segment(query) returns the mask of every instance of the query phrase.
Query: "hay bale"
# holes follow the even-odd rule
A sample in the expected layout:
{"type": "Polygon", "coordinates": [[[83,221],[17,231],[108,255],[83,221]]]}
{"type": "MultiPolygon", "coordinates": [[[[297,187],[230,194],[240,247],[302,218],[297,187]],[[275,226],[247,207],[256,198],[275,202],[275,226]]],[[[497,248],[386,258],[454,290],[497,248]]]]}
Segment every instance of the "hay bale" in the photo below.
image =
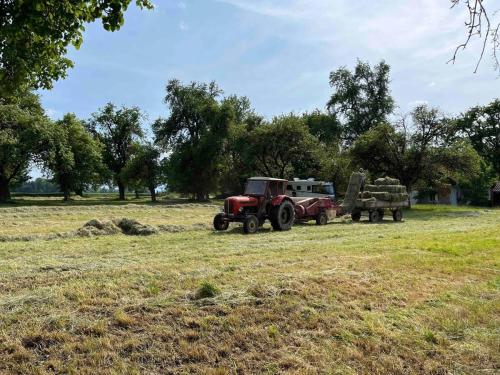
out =
{"type": "Polygon", "coordinates": [[[399,193],[406,193],[406,187],[402,185],[366,185],[365,187],[365,191],[376,192],[380,192],[399,193]]]}
{"type": "Polygon", "coordinates": [[[391,199],[391,193],[385,192],[371,192],[372,197],[378,200],[385,201],[390,201],[391,199]]]}
{"type": "Polygon", "coordinates": [[[364,191],[359,194],[359,198],[364,199],[372,198],[373,196],[372,197],[372,192],[370,191],[364,191]]]}
{"type": "Polygon", "coordinates": [[[356,203],[356,206],[364,208],[368,208],[374,206],[372,205],[376,202],[376,198],[372,197],[371,198],[363,199],[358,199],[356,203]]]}
{"type": "Polygon", "coordinates": [[[383,177],[385,178],[381,178],[377,179],[374,181],[375,185],[400,185],[400,181],[398,179],[387,177],[383,177]]]}
{"type": "Polygon", "coordinates": [[[126,218],[122,218],[122,219],[114,221],[114,224],[120,228],[124,234],[129,235],[139,235],[143,236],[150,235],[158,233],[158,229],[150,225],[146,225],[142,224],[135,220],[126,218]]]}

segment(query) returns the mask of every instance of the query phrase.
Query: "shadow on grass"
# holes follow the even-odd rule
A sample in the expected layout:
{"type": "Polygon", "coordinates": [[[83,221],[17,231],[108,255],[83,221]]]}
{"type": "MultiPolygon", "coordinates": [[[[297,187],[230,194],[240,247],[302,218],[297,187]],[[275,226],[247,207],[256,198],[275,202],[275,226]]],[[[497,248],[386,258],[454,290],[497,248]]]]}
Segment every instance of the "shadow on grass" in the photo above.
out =
{"type": "MultiPolygon", "coordinates": [[[[244,235],[243,227],[242,225],[240,226],[236,226],[232,227],[225,231],[212,231],[212,235],[218,235],[218,236],[222,235],[222,236],[235,234],[244,235]]],[[[247,234],[250,235],[256,235],[264,233],[269,233],[273,231],[274,230],[270,227],[265,226],[267,227],[261,227],[256,231],[258,232],[251,234],[247,234]]]]}

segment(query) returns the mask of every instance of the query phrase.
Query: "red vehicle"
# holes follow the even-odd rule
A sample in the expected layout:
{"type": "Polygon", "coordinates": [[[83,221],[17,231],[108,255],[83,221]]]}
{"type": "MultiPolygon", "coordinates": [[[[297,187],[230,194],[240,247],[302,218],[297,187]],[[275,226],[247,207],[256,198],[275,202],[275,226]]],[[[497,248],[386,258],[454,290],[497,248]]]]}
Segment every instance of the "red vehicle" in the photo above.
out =
{"type": "Polygon", "coordinates": [[[241,222],[245,233],[254,233],[264,224],[266,220],[269,220],[274,230],[288,230],[292,227],[295,217],[295,212],[294,205],[290,197],[285,195],[287,180],[264,177],[252,177],[247,180],[244,195],[228,197],[224,202],[224,210],[215,216],[213,222],[214,228],[219,231],[226,230],[230,222],[241,222]]]}
{"type": "Polygon", "coordinates": [[[315,220],[317,225],[326,225],[330,219],[335,218],[338,214],[340,207],[332,202],[332,201],[329,197],[323,198],[313,197],[315,198],[294,197],[293,200],[295,207],[295,215],[296,221],[306,222],[311,220],[315,220]]]}

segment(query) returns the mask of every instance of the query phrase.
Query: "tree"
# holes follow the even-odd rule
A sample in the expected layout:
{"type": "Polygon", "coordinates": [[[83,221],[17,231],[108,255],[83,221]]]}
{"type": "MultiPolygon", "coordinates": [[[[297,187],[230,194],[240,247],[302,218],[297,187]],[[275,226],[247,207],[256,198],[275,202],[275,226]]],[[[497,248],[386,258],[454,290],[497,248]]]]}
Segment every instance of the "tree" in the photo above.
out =
{"type": "Polygon", "coordinates": [[[75,115],[68,113],[60,120],[55,123],[55,136],[53,142],[54,149],[52,155],[46,163],[46,168],[52,172],[53,176],[53,181],[57,183],[64,194],[64,201],[69,200],[71,191],[82,192],[85,187],[93,183],[98,183],[100,174],[102,170],[102,146],[86,129],[81,121],[77,119],[75,115]]]}
{"type": "Polygon", "coordinates": [[[358,60],[357,64],[353,72],[349,71],[346,67],[342,67],[330,74],[330,84],[335,90],[327,104],[328,111],[343,121],[343,137],[347,144],[351,144],[357,137],[379,123],[386,121],[387,116],[392,113],[394,106],[394,101],[390,93],[389,86],[389,73],[390,69],[389,65],[382,61],[372,69],[369,64],[358,60]]]}
{"type": "Polygon", "coordinates": [[[309,177],[316,174],[320,168],[319,151],[319,141],[311,134],[303,118],[295,115],[290,114],[276,117],[269,123],[265,123],[257,127],[251,132],[242,148],[242,153],[245,163],[251,166],[254,171],[264,176],[284,178],[303,177],[309,177]]]}
{"type": "Polygon", "coordinates": [[[472,145],[483,159],[492,166],[497,176],[500,176],[500,99],[496,99],[486,106],[475,106],[454,120],[454,125],[451,130],[455,137],[467,137],[470,141],[472,145]]]}
{"type": "Polygon", "coordinates": [[[414,109],[411,114],[412,124],[407,124],[404,118],[397,127],[384,123],[378,125],[359,137],[351,149],[351,154],[355,163],[367,169],[375,176],[382,176],[387,175],[398,178],[407,188],[410,193],[417,182],[423,181],[427,184],[435,185],[446,179],[458,180],[459,176],[468,174],[473,175],[478,173],[480,160],[479,156],[468,142],[462,139],[456,140],[448,144],[443,143],[447,129],[447,119],[442,116],[437,109],[431,108],[423,105],[414,109]]]}
{"type": "MultiPolygon", "coordinates": [[[[123,15],[132,0],[53,0],[37,1],[3,0],[0,3],[0,96],[11,96],[19,87],[30,88],[40,88],[51,89],[53,81],[64,77],[68,68],[73,67],[73,62],[65,57],[69,45],[79,48],[83,41],[83,34],[86,24],[101,19],[104,30],[113,31],[118,30],[124,23],[123,15]]],[[[152,3],[148,0],[136,0],[136,5],[142,8],[152,8],[152,3]]]]}
{"type": "Polygon", "coordinates": [[[52,148],[52,124],[46,116],[40,104],[38,96],[30,92],[26,92],[17,97],[0,100],[0,201],[10,200],[10,188],[27,180],[30,163],[40,163],[48,157],[52,148]]]}
{"type": "Polygon", "coordinates": [[[470,176],[462,176],[459,181],[464,201],[473,205],[482,206],[487,206],[490,204],[489,195],[489,191],[495,182],[497,176],[491,165],[483,160],[482,159],[480,166],[480,171],[478,175],[470,176]]]}
{"type": "Polygon", "coordinates": [[[126,183],[121,174],[123,169],[132,156],[134,149],[134,142],[139,138],[143,137],[143,133],[140,122],[143,117],[138,107],[124,108],[118,109],[111,103],[109,103],[98,112],[93,114],[88,126],[93,134],[95,134],[104,146],[103,155],[103,161],[111,173],[114,181],[119,188],[119,200],[125,200],[125,193],[126,183]]]}
{"type": "Polygon", "coordinates": [[[462,2],[467,10],[468,18],[465,22],[466,34],[466,38],[464,42],[456,47],[453,57],[448,62],[455,63],[458,52],[465,49],[474,37],[482,39],[482,44],[480,54],[474,72],[476,73],[482,60],[488,42],[491,42],[492,57],[495,70],[500,70],[500,66],[498,52],[500,48],[500,20],[492,18],[499,14],[500,9],[487,9],[483,0],[450,0],[453,8],[458,7],[462,2]]]}
{"type": "Polygon", "coordinates": [[[335,145],[339,146],[342,135],[342,126],[335,115],[331,113],[324,113],[318,110],[316,110],[310,113],[304,113],[302,116],[311,134],[315,136],[318,140],[324,144],[332,146],[335,145]]]}
{"type": "Polygon", "coordinates": [[[150,193],[152,202],[156,202],[156,189],[164,180],[162,167],[160,158],[161,154],[157,147],[150,143],[138,145],[132,157],[127,163],[122,173],[123,179],[128,182],[139,187],[147,187],[150,193]]]}
{"type": "Polygon", "coordinates": [[[197,201],[207,199],[209,193],[217,190],[221,169],[222,151],[229,127],[234,115],[232,106],[227,103],[222,103],[217,100],[222,92],[214,82],[207,84],[193,82],[184,86],[177,80],[172,80],[167,83],[165,102],[169,107],[170,115],[167,119],[159,118],[153,125],[156,142],[169,156],[166,166],[166,170],[169,187],[175,191],[196,196],[197,201]]]}
{"type": "Polygon", "coordinates": [[[14,186],[13,190],[17,193],[40,194],[51,194],[60,192],[59,186],[48,179],[39,177],[34,180],[29,181],[25,182],[18,186],[14,186]]]}
{"type": "Polygon", "coordinates": [[[242,192],[247,178],[254,173],[251,164],[244,160],[242,151],[248,146],[250,132],[263,123],[264,119],[256,113],[251,107],[249,100],[245,97],[239,97],[232,95],[222,100],[223,105],[228,106],[233,112],[233,120],[229,125],[227,136],[223,145],[221,167],[221,174],[219,183],[221,191],[225,194],[238,194],[242,192]]]}

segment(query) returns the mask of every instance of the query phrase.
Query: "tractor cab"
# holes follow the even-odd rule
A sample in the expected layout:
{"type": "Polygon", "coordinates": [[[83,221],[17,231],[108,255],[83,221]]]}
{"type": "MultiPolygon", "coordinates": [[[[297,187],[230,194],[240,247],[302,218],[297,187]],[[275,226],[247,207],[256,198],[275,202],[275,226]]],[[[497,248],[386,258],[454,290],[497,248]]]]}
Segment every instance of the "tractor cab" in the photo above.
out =
{"type": "Polygon", "coordinates": [[[294,208],[293,203],[290,198],[285,195],[287,180],[267,177],[252,177],[247,180],[243,195],[229,197],[225,199],[223,212],[215,216],[214,221],[214,228],[217,230],[226,230],[230,222],[242,222],[245,233],[252,233],[256,231],[258,227],[263,225],[267,219],[270,220],[272,225],[275,230],[287,230],[291,228],[294,218],[294,208]]]}
{"type": "Polygon", "coordinates": [[[257,177],[253,177],[248,179],[245,185],[244,196],[269,197],[275,197],[281,195],[285,195],[285,191],[287,182],[286,180],[277,179],[273,178],[257,177]]]}

